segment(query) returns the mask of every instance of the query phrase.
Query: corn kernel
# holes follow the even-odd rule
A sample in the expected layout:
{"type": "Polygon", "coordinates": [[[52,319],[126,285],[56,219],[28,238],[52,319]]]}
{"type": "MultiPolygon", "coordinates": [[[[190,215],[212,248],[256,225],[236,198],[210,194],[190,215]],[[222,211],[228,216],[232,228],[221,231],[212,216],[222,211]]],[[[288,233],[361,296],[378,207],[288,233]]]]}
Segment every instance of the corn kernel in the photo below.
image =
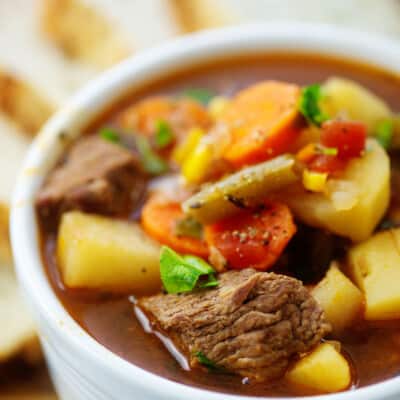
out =
{"type": "Polygon", "coordinates": [[[179,165],[183,165],[187,158],[195,149],[204,135],[204,130],[199,128],[192,128],[188,133],[187,137],[185,139],[180,145],[175,148],[172,155],[172,159],[179,165]]]}
{"type": "Polygon", "coordinates": [[[308,190],[315,192],[323,192],[325,189],[328,175],[327,173],[323,173],[311,171],[307,169],[306,168],[303,172],[303,186],[308,190]]]}
{"type": "Polygon", "coordinates": [[[213,153],[211,144],[202,143],[187,157],[182,167],[182,174],[185,179],[187,183],[197,183],[201,182],[209,170],[210,166],[213,161],[213,153]]]}
{"type": "Polygon", "coordinates": [[[210,114],[212,118],[217,119],[218,119],[226,108],[229,103],[230,102],[228,98],[221,96],[217,96],[213,98],[212,98],[209,104],[208,109],[210,114]]]}

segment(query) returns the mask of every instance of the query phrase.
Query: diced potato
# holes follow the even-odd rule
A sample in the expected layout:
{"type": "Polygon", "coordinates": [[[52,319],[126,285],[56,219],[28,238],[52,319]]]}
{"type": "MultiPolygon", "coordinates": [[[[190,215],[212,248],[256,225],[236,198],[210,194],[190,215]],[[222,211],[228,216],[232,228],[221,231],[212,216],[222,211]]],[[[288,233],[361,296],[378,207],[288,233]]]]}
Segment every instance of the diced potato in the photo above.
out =
{"type": "Polygon", "coordinates": [[[391,117],[391,111],[388,105],[380,98],[367,89],[356,82],[346,79],[337,77],[329,78],[322,88],[323,98],[321,102],[321,106],[322,110],[332,117],[343,115],[350,119],[364,122],[368,127],[369,134],[373,134],[378,122],[391,117]]]}
{"type": "Polygon", "coordinates": [[[243,169],[217,182],[206,187],[183,203],[183,208],[184,212],[192,216],[197,220],[204,223],[208,223],[216,221],[236,212],[241,205],[248,205],[258,203],[270,192],[281,188],[299,179],[294,170],[295,166],[295,161],[293,157],[288,155],[284,155],[262,163],[249,167],[243,169]]]}
{"type": "Polygon", "coordinates": [[[334,334],[338,334],[351,324],[360,315],[363,310],[364,302],[364,297],[362,293],[340,270],[337,263],[332,263],[326,275],[312,290],[312,295],[322,307],[325,313],[327,319],[332,325],[334,334]]]}
{"type": "Polygon", "coordinates": [[[382,217],[385,213],[388,206],[390,195],[390,163],[388,155],[375,140],[369,139],[367,143],[368,149],[363,157],[352,160],[339,179],[329,179],[327,183],[327,193],[309,193],[300,185],[295,185],[285,190],[281,191],[277,197],[289,206],[298,219],[309,225],[328,230],[341,236],[347,237],[357,242],[367,239],[371,234],[382,217]]]}
{"type": "Polygon", "coordinates": [[[400,229],[393,229],[376,234],[368,240],[352,248],[349,252],[349,271],[353,279],[360,289],[364,291],[366,299],[366,307],[365,318],[368,320],[383,320],[400,318],[400,291],[399,287],[400,277],[400,229]]]}
{"type": "Polygon", "coordinates": [[[300,359],[288,372],[286,376],[289,381],[295,384],[302,386],[321,392],[336,392],[344,390],[350,386],[352,380],[350,367],[347,361],[336,347],[330,343],[321,344],[309,354],[300,359]]]}
{"type": "Polygon", "coordinates": [[[104,217],[86,214],[76,211],[72,211],[63,215],[59,232],[57,247],[57,258],[62,277],[66,286],[73,288],[89,288],[116,291],[131,291],[135,293],[150,293],[156,291],[161,287],[159,265],[160,246],[144,234],[138,225],[104,217]]]}

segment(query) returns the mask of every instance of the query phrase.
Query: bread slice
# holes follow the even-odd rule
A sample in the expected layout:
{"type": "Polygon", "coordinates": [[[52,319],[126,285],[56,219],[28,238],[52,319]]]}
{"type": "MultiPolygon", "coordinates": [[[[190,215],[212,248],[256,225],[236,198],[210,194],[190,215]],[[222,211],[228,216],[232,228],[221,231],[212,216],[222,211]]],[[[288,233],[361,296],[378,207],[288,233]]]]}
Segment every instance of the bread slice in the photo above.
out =
{"type": "Polygon", "coordinates": [[[64,56],[61,51],[46,39],[41,32],[40,25],[40,0],[13,0],[11,1],[0,1],[0,24],[1,28],[0,43],[1,52],[0,57],[0,81],[6,91],[0,95],[3,110],[21,126],[35,132],[41,122],[47,118],[48,114],[61,105],[79,88],[98,73],[97,69],[69,61],[64,56]]]}
{"type": "Polygon", "coordinates": [[[50,102],[41,95],[39,91],[6,71],[0,69],[0,110],[6,114],[20,126],[22,130],[31,135],[35,135],[40,128],[53,113],[54,108],[50,102]]]}
{"type": "Polygon", "coordinates": [[[119,32],[118,26],[113,27],[111,23],[100,13],[80,0],[46,0],[43,15],[43,30],[54,43],[69,57],[79,59],[94,65],[106,67],[127,56],[131,51],[128,44],[119,32]]]}
{"type": "Polygon", "coordinates": [[[301,7],[295,0],[220,0],[216,1],[208,0],[169,0],[172,7],[178,10],[180,24],[184,31],[190,31],[236,23],[246,23],[250,22],[271,23],[279,21],[294,22],[308,22],[327,23],[340,26],[356,28],[371,32],[377,32],[390,35],[399,38],[400,34],[400,8],[398,0],[388,0],[379,2],[375,0],[354,0],[322,2],[318,0],[301,0],[301,7]]]}
{"type": "Polygon", "coordinates": [[[145,48],[165,40],[179,33],[173,17],[164,0],[147,0],[142,2],[123,0],[45,0],[44,5],[42,23],[44,33],[70,58],[88,63],[100,68],[107,67],[139,49],[145,48]]]}
{"type": "Polygon", "coordinates": [[[185,33],[204,29],[220,27],[226,25],[234,23],[237,19],[232,15],[228,4],[221,4],[221,1],[217,2],[212,0],[168,0],[171,9],[174,15],[181,32],[185,33]]]}

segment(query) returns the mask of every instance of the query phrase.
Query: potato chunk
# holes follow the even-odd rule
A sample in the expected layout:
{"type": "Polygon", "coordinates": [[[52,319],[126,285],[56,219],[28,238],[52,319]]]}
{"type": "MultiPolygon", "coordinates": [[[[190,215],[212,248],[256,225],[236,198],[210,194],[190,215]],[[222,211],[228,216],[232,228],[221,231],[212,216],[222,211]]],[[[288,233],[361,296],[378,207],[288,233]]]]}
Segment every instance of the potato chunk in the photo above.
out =
{"type": "Polygon", "coordinates": [[[369,133],[373,134],[376,128],[377,124],[381,121],[391,117],[391,111],[389,107],[383,100],[367,89],[354,81],[337,77],[329,78],[322,87],[323,99],[321,104],[323,111],[332,117],[343,115],[350,119],[363,122],[367,125],[369,133]]]}
{"type": "Polygon", "coordinates": [[[326,275],[311,292],[313,296],[321,306],[325,313],[327,319],[332,325],[334,334],[338,334],[351,324],[363,311],[364,302],[364,298],[362,293],[340,270],[337,263],[332,263],[326,275]]]}
{"type": "Polygon", "coordinates": [[[89,288],[116,291],[132,291],[136,293],[151,293],[161,288],[159,266],[159,256],[160,248],[158,244],[144,234],[138,225],[117,220],[73,211],[63,215],[59,232],[57,247],[57,254],[58,262],[65,285],[72,288],[89,288]]]}
{"type": "Polygon", "coordinates": [[[315,350],[298,361],[291,370],[289,370],[286,376],[289,381],[298,385],[307,387],[320,392],[336,392],[344,390],[350,386],[352,380],[350,367],[347,361],[334,345],[330,343],[322,343],[315,350]]]}
{"type": "Polygon", "coordinates": [[[390,163],[388,155],[375,140],[369,139],[367,143],[368,149],[363,157],[354,159],[350,162],[340,179],[329,179],[327,183],[327,191],[323,193],[311,193],[306,191],[302,185],[295,185],[279,193],[278,198],[289,206],[297,218],[309,225],[320,228],[326,229],[341,236],[347,237],[357,242],[367,239],[371,234],[387,209],[390,195],[390,163]]]}
{"type": "Polygon", "coordinates": [[[400,229],[394,229],[376,234],[367,241],[352,248],[349,253],[349,265],[351,276],[359,287],[364,291],[366,299],[366,307],[365,318],[368,320],[383,320],[400,318],[400,292],[399,288],[400,276],[400,229]]]}

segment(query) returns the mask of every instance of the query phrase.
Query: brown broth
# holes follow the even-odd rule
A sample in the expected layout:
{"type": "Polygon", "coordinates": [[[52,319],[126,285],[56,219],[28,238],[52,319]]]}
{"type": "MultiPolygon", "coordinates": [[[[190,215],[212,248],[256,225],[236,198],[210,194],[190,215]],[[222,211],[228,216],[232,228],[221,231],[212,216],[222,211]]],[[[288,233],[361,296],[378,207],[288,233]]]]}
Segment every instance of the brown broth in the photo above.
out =
{"type": "MultiPolygon", "coordinates": [[[[199,371],[184,371],[156,337],[145,332],[135,316],[133,306],[127,296],[113,296],[81,290],[68,290],[63,287],[60,281],[54,254],[55,237],[43,231],[43,256],[49,278],[58,297],[75,320],[100,343],[123,358],[142,368],[176,382],[215,391],[252,396],[293,396],[317,394],[305,389],[294,386],[283,380],[272,383],[243,384],[240,377],[199,371]]],[[[204,66],[185,72],[176,74],[135,92],[132,96],[116,105],[90,126],[86,131],[94,133],[103,123],[112,122],[119,109],[132,102],[153,94],[176,94],[187,88],[199,87],[211,89],[220,94],[231,95],[245,86],[264,79],[274,79],[306,84],[321,81],[333,75],[337,75],[356,80],[387,100],[393,109],[400,110],[400,78],[386,72],[350,62],[310,55],[290,55],[277,54],[255,58],[241,58],[204,66]]],[[[361,323],[339,339],[343,345],[343,350],[351,362],[354,370],[354,387],[364,386],[390,378],[400,374],[400,321],[373,323],[361,323]]]]}

